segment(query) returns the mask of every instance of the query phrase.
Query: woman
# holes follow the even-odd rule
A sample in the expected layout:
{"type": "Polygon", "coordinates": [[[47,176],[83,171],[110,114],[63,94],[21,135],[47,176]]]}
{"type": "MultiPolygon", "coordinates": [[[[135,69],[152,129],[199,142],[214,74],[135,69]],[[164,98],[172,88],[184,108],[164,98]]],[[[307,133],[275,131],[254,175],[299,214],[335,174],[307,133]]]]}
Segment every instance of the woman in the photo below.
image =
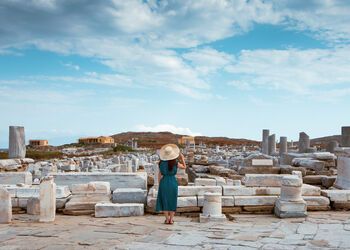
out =
{"type": "Polygon", "coordinates": [[[159,186],[156,207],[157,212],[163,211],[165,216],[165,224],[173,224],[175,220],[173,220],[177,206],[178,186],[176,175],[178,167],[184,169],[186,168],[184,157],[180,152],[179,148],[174,144],[165,144],[160,150],[159,154],[160,158],[159,167],[160,169],[158,178],[159,182],[159,186]]]}

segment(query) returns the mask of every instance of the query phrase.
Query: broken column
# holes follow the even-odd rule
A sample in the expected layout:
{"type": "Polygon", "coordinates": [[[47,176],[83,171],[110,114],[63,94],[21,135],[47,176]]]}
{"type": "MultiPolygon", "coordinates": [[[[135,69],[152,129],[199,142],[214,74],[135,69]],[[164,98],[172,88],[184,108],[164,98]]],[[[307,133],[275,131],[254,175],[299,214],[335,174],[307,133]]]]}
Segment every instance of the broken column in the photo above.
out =
{"type": "Polygon", "coordinates": [[[8,157],[11,159],[18,158],[23,159],[21,158],[25,158],[26,151],[25,138],[24,127],[16,126],[10,126],[9,129],[9,146],[8,157]]]}
{"type": "Polygon", "coordinates": [[[349,190],[350,188],[350,147],[346,147],[348,148],[337,148],[335,149],[335,153],[338,157],[337,162],[337,176],[336,180],[334,184],[335,187],[341,189],[345,189],[349,190]]]}
{"type": "Polygon", "coordinates": [[[42,222],[52,222],[55,220],[56,206],[56,184],[55,184],[52,176],[48,176],[43,179],[40,185],[40,214],[39,221],[42,222]]]}
{"type": "Polygon", "coordinates": [[[282,181],[281,192],[280,197],[276,200],[275,205],[274,211],[276,216],[281,218],[285,218],[304,217],[307,215],[307,206],[305,202],[302,197],[302,179],[300,178],[300,174],[296,174],[282,177],[282,181]]]}
{"type": "Polygon", "coordinates": [[[273,134],[269,136],[268,139],[268,154],[271,155],[272,155],[276,153],[276,141],[275,134],[273,134]]]}
{"type": "Polygon", "coordinates": [[[281,157],[284,153],[287,153],[288,149],[287,141],[287,137],[281,136],[280,138],[279,149],[279,153],[281,157]]]}
{"type": "Polygon", "coordinates": [[[261,146],[262,150],[262,154],[268,154],[268,146],[269,130],[267,129],[263,129],[262,136],[262,144],[261,146]]]}
{"type": "Polygon", "coordinates": [[[6,224],[11,222],[12,216],[12,210],[11,195],[6,189],[2,188],[0,188],[0,224],[6,224]]]}
{"type": "Polygon", "coordinates": [[[344,147],[350,147],[350,126],[343,126],[342,129],[342,137],[341,146],[344,147]]]}
{"type": "Polygon", "coordinates": [[[308,135],[304,132],[300,132],[299,135],[299,141],[298,145],[299,149],[299,153],[307,153],[307,152],[310,147],[310,139],[308,135]]]}
{"type": "Polygon", "coordinates": [[[225,215],[223,214],[222,213],[222,197],[221,193],[210,193],[208,192],[204,194],[203,214],[200,214],[200,222],[219,221],[225,221],[226,219],[225,215]]]}

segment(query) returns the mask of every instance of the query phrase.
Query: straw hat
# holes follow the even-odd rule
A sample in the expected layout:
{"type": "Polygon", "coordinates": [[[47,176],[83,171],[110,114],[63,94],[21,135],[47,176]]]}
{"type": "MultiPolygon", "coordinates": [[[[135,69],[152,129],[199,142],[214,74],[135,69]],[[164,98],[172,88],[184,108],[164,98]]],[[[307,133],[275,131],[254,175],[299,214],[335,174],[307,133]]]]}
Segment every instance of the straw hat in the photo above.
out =
{"type": "Polygon", "coordinates": [[[159,152],[160,159],[164,161],[172,160],[178,158],[180,153],[180,150],[177,145],[173,144],[167,144],[163,146],[162,147],[159,152]]]}

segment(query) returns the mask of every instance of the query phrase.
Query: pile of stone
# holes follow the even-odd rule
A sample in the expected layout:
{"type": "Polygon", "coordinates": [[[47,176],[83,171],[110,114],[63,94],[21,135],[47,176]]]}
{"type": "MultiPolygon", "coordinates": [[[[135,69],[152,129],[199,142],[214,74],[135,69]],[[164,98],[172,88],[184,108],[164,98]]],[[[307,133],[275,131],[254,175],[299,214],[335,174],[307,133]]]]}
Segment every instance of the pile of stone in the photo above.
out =
{"type": "Polygon", "coordinates": [[[30,164],[34,163],[34,160],[30,158],[24,158],[20,159],[1,159],[0,162],[0,172],[11,171],[16,172],[26,171],[29,165],[30,164]]]}
{"type": "Polygon", "coordinates": [[[108,182],[103,182],[97,181],[95,182],[91,182],[84,184],[75,184],[71,185],[71,191],[72,195],[69,201],[65,204],[65,208],[63,209],[63,213],[69,215],[77,215],[94,214],[95,210],[95,205],[98,203],[110,203],[111,194],[110,183],[108,182]]]}

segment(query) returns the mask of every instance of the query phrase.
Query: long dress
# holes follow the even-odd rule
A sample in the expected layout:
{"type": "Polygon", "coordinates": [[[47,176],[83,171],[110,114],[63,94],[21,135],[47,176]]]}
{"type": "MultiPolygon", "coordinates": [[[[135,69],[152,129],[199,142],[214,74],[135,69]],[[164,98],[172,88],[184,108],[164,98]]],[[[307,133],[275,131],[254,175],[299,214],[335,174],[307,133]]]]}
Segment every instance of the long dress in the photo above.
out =
{"type": "Polygon", "coordinates": [[[164,211],[176,211],[177,205],[178,189],[178,185],[176,177],[177,171],[177,166],[178,162],[177,161],[175,165],[171,171],[169,171],[168,166],[168,161],[161,161],[159,166],[162,177],[160,181],[159,186],[156,206],[156,210],[157,212],[164,211]]]}

